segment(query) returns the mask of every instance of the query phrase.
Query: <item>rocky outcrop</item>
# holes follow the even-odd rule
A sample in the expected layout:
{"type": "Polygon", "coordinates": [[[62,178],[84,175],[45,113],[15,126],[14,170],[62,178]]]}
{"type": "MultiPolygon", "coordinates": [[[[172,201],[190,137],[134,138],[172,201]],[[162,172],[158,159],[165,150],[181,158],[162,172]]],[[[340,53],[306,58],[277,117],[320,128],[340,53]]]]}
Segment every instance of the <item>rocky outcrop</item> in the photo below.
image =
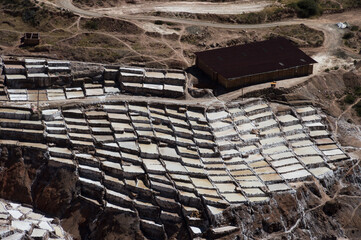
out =
{"type": "Polygon", "coordinates": [[[39,176],[38,180],[33,189],[34,201],[34,206],[44,212],[57,216],[62,216],[71,203],[71,201],[75,198],[76,194],[76,184],[77,178],[75,174],[67,169],[62,168],[57,170],[53,169],[44,169],[39,176]]]}
{"type": "Polygon", "coordinates": [[[3,146],[1,153],[1,163],[4,167],[0,173],[0,197],[3,198],[18,202],[32,204],[31,187],[31,181],[29,177],[28,172],[22,158],[21,152],[21,148],[10,149],[10,150],[3,146]]]}

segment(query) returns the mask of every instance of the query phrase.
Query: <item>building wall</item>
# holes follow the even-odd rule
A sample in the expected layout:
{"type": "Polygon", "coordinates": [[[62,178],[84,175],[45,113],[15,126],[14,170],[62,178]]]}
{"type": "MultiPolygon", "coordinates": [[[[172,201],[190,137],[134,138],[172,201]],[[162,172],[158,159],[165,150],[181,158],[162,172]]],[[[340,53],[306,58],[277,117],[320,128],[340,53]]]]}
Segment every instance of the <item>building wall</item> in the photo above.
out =
{"type": "Polygon", "coordinates": [[[211,77],[212,80],[217,81],[217,80],[219,76],[216,75],[219,75],[215,72],[201,61],[198,57],[196,60],[196,64],[198,68],[199,68],[206,74],[210,77],[211,77]]]}
{"type": "Polygon", "coordinates": [[[216,73],[210,68],[204,64],[201,60],[197,58],[196,61],[196,65],[213,80],[218,82],[227,88],[233,88],[250,85],[268,82],[284,79],[305,76],[313,73],[313,66],[312,64],[281,70],[276,71],[257,74],[256,75],[246,76],[229,80],[225,78],[221,75],[216,73]]]}
{"type": "Polygon", "coordinates": [[[29,46],[34,46],[40,44],[40,40],[38,39],[24,39],[23,42],[24,45],[29,46]]]}

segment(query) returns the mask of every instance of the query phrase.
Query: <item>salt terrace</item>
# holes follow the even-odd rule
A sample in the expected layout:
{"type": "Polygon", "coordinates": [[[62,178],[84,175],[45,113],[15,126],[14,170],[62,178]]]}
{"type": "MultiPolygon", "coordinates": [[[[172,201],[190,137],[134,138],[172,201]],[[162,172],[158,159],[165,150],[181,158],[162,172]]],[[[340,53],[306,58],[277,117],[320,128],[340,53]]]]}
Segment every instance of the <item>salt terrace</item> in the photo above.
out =
{"type": "MultiPolygon", "coordinates": [[[[301,106],[289,107],[283,111],[278,111],[263,99],[256,98],[225,103],[223,107],[211,107],[200,104],[173,104],[133,101],[120,101],[77,107],[67,106],[42,110],[41,119],[34,120],[30,107],[15,105],[0,108],[0,146],[16,146],[43,152],[49,167],[71,169],[78,177],[78,183],[81,187],[81,198],[103,208],[133,214],[141,219],[140,226],[145,235],[158,239],[165,236],[164,224],[185,221],[192,237],[201,236],[209,227],[215,235],[236,231],[236,227],[218,225],[217,220],[227,207],[242,204],[263,204],[268,202],[270,194],[286,191],[294,191],[296,183],[308,180],[332,177],[337,166],[349,158],[329,132],[319,111],[312,106],[301,106]]],[[[155,78],[161,75],[151,74],[155,78]]]]}
{"type": "Polygon", "coordinates": [[[48,217],[36,212],[34,212],[32,208],[16,203],[0,200],[0,239],[6,240],[10,240],[25,239],[26,235],[32,239],[67,240],[72,239],[62,228],[59,224],[58,220],[48,217]]]}
{"type": "Polygon", "coordinates": [[[126,93],[134,95],[145,95],[176,98],[184,96],[185,92],[186,75],[183,71],[177,70],[168,70],[133,67],[107,66],[102,66],[103,70],[100,76],[95,78],[75,76],[72,73],[72,66],[71,62],[65,61],[57,61],[41,59],[8,58],[0,59],[0,101],[11,101],[15,102],[34,101],[59,101],[69,99],[81,99],[94,97],[98,98],[110,95],[116,95],[122,93],[126,93]]]}
{"type": "MultiPolygon", "coordinates": [[[[184,95],[187,77],[184,72],[131,67],[105,66],[100,79],[73,77],[72,63],[36,59],[8,60],[4,62],[4,74],[0,80],[0,100],[4,101],[0,109],[0,146],[20,147],[25,151],[43,152],[49,168],[67,168],[77,176],[83,200],[100,207],[139,216],[141,229],[145,235],[159,240],[167,235],[163,224],[185,222],[192,237],[200,236],[209,229],[216,236],[234,232],[239,228],[232,226],[224,226],[217,221],[227,207],[243,204],[266,204],[271,194],[294,190],[299,182],[332,177],[338,165],[350,159],[329,132],[320,111],[312,106],[290,106],[280,111],[263,99],[255,98],[225,103],[221,106],[211,106],[201,103],[183,104],[174,100],[172,104],[152,101],[119,100],[108,102],[103,100],[96,103],[51,107],[56,105],[52,104],[39,108],[40,114],[34,114],[30,101],[55,101],[92,98],[97,99],[101,96],[125,93],[178,98],[184,95]],[[46,88],[40,91],[26,88],[30,81],[46,88]]],[[[44,224],[35,225],[13,221],[9,225],[18,224],[22,230],[32,234],[58,234],[60,230],[51,224],[51,220],[44,218],[44,224]]],[[[10,205],[21,215],[26,215],[19,205],[10,205]]],[[[6,234],[11,230],[6,226],[0,234],[6,234]]],[[[0,203],[1,212],[5,204],[0,203]]]]}

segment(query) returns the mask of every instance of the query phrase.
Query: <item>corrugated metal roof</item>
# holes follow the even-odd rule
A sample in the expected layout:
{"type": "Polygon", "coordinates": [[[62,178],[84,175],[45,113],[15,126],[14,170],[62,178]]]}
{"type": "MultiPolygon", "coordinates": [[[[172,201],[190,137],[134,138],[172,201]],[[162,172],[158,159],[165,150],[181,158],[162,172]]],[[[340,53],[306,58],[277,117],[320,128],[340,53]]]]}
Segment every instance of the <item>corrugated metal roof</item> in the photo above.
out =
{"type": "Polygon", "coordinates": [[[244,76],[284,69],[316,63],[318,63],[311,58],[285,38],[276,38],[268,40],[241,45],[210,50],[195,53],[198,58],[215,72],[228,79],[244,76]]]}

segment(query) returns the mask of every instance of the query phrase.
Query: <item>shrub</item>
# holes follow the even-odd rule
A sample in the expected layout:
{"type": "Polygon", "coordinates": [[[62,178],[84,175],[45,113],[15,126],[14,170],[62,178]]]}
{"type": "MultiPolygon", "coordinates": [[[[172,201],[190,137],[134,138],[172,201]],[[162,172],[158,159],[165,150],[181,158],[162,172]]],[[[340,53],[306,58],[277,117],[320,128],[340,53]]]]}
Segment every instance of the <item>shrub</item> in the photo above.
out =
{"type": "Polygon", "coordinates": [[[158,25],[162,25],[164,22],[160,20],[155,20],[154,24],[158,25]]]}
{"type": "Polygon", "coordinates": [[[361,102],[358,102],[357,104],[352,107],[355,109],[355,110],[358,116],[361,117],[361,102]]]}
{"type": "Polygon", "coordinates": [[[355,96],[351,95],[352,94],[347,94],[344,100],[345,103],[350,104],[354,103],[355,99],[356,100],[355,96]]]}
{"type": "Polygon", "coordinates": [[[321,9],[317,1],[318,0],[300,0],[296,3],[293,3],[289,5],[291,7],[295,9],[297,13],[297,16],[301,18],[308,18],[312,16],[319,15],[321,14],[321,9]]]}
{"type": "Polygon", "coordinates": [[[22,14],[22,19],[25,23],[29,23],[34,26],[35,26],[39,25],[39,21],[36,19],[37,15],[37,11],[34,9],[29,8],[25,8],[22,14]]]}
{"type": "Polygon", "coordinates": [[[88,21],[85,23],[85,28],[95,30],[97,30],[99,26],[98,27],[98,22],[94,19],[92,19],[88,21]]]}
{"type": "Polygon", "coordinates": [[[342,38],[348,40],[346,39],[350,39],[354,37],[355,36],[354,33],[350,32],[348,32],[344,34],[342,38]]]}
{"type": "Polygon", "coordinates": [[[359,26],[357,26],[353,25],[355,26],[351,26],[350,30],[353,31],[358,31],[359,30],[359,26]]]}
{"type": "Polygon", "coordinates": [[[355,95],[360,96],[361,96],[361,87],[357,87],[355,90],[355,95]]]}

